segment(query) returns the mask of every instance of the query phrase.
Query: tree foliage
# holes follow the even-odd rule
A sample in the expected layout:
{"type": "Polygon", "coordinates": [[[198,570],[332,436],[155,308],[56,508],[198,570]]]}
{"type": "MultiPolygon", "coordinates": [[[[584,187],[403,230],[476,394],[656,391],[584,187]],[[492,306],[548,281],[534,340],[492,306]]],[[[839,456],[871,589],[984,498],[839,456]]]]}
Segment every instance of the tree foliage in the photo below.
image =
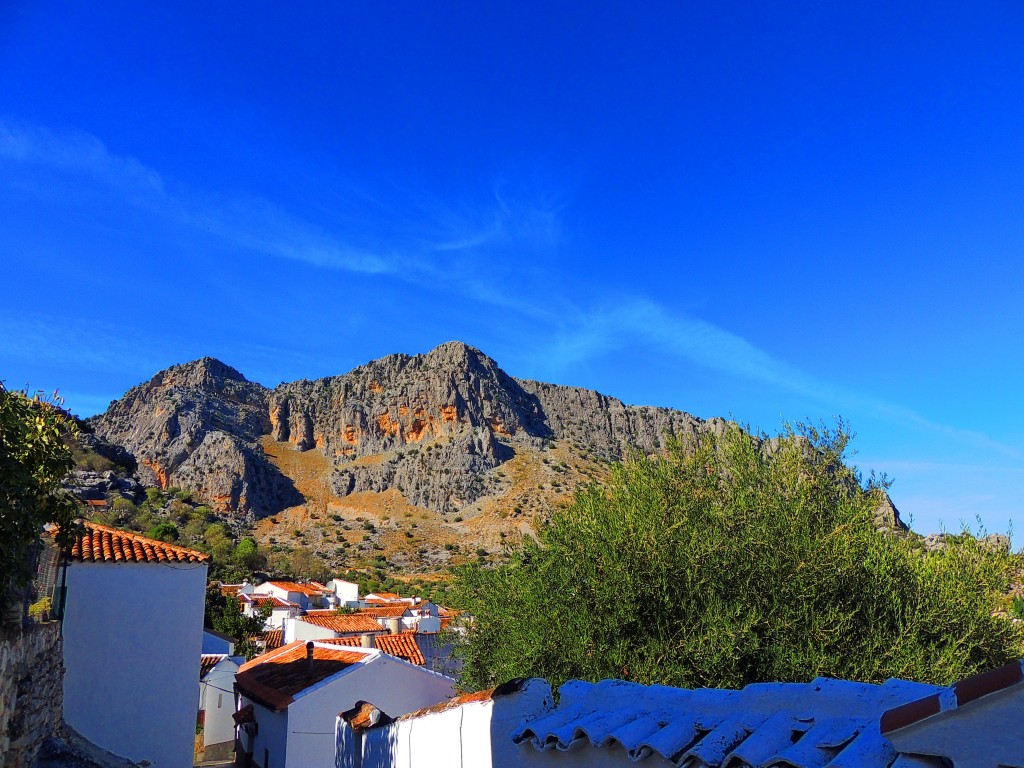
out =
{"type": "Polygon", "coordinates": [[[46,523],[57,523],[60,527],[58,543],[65,546],[74,540],[73,523],[76,513],[75,503],[61,489],[61,482],[73,466],[73,458],[65,439],[75,431],[74,421],[53,401],[8,390],[0,383],[0,601],[4,601],[12,589],[27,584],[33,575],[31,553],[46,523]]]}
{"type": "Polygon", "coordinates": [[[820,675],[875,682],[894,676],[944,684],[1024,655],[1021,629],[999,612],[1020,559],[967,536],[956,537],[944,549],[926,554],[913,534],[877,530],[874,517],[883,488],[863,480],[843,459],[850,435],[841,423],[836,429],[796,428],[771,441],[731,425],[683,445],[675,442],[663,457],[635,457],[614,468],[610,482],[583,490],[503,567],[466,566],[457,576],[453,601],[474,617],[459,651],[464,659],[463,685],[479,689],[516,676],[537,675],[551,680],[619,678],[679,686],[738,687],[754,681],[805,681],[820,675]]]}
{"type": "Polygon", "coordinates": [[[249,659],[254,658],[260,651],[253,639],[264,631],[266,621],[273,609],[269,602],[257,608],[255,615],[247,616],[242,613],[242,607],[238,598],[233,596],[223,596],[216,581],[207,585],[205,625],[236,640],[235,653],[249,659]]]}

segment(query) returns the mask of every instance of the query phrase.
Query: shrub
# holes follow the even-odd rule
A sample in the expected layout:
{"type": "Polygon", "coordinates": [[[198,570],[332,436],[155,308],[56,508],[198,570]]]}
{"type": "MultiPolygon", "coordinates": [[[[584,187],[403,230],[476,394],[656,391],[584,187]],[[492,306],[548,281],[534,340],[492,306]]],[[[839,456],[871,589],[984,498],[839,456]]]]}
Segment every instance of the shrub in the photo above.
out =
{"type": "Polygon", "coordinates": [[[882,499],[883,487],[863,479],[842,460],[850,436],[841,425],[836,430],[801,428],[772,441],[731,426],[722,434],[704,433],[687,445],[672,443],[664,457],[635,457],[614,468],[609,483],[579,491],[571,507],[557,512],[506,566],[490,569],[474,562],[458,571],[453,601],[476,618],[459,650],[464,662],[462,686],[476,690],[516,676],[543,676],[550,680],[619,678],[678,686],[740,687],[755,681],[806,681],[820,675],[875,682],[894,676],[944,684],[1024,656],[1024,631],[1000,611],[1018,562],[1009,552],[989,550],[969,535],[958,537],[941,550],[923,554],[909,534],[876,530],[874,514],[882,499]]]}

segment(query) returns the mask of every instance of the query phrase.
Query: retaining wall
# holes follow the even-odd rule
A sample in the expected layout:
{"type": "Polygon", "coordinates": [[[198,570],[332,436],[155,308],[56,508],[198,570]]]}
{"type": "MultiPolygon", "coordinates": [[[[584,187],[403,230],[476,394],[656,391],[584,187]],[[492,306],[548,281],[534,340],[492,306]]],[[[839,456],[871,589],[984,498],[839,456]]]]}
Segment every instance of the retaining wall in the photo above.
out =
{"type": "Polygon", "coordinates": [[[64,666],[60,625],[56,622],[46,622],[23,629],[0,629],[0,764],[6,768],[32,768],[44,741],[60,733],[62,724],[64,666]]]}

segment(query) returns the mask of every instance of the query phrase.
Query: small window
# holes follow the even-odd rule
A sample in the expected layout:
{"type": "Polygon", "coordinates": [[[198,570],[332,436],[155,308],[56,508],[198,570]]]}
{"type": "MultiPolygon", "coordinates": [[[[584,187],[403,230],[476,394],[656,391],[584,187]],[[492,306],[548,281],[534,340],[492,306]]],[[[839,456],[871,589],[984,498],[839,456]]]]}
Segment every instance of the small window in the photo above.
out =
{"type": "Polygon", "coordinates": [[[222,707],[222,703],[223,695],[222,693],[218,693],[217,707],[220,708],[222,707]]]}

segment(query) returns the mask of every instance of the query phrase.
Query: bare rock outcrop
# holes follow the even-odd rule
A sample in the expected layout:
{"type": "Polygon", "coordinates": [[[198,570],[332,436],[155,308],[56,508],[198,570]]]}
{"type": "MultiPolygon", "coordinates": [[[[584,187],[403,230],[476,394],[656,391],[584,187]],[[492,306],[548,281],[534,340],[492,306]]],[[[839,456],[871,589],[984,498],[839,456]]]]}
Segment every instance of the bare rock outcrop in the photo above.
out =
{"type": "Polygon", "coordinates": [[[259,437],[271,430],[267,409],[268,389],[248,381],[236,370],[210,357],[163,370],[147,382],[135,387],[89,423],[101,439],[123,446],[138,463],[138,473],[143,482],[163,488],[184,487],[201,495],[222,512],[252,513],[258,516],[272,513],[301,500],[291,483],[266,459],[259,445],[259,437]]]}
{"type": "MultiPolygon", "coordinates": [[[[291,443],[296,451],[317,451],[329,461],[326,481],[334,495],[343,497],[357,492],[398,490],[413,504],[444,514],[461,510],[487,496],[500,495],[509,481],[499,467],[521,454],[536,454],[557,441],[579,456],[618,461],[632,451],[660,453],[671,438],[690,443],[703,431],[721,432],[726,426],[722,419],[704,420],[675,409],[628,405],[594,391],[512,378],[485,354],[461,342],[448,342],[423,355],[392,354],[358,367],[345,375],[281,384],[272,391],[249,381],[234,369],[210,357],[170,368],[131,390],[90,423],[99,438],[123,446],[137,462],[141,479],[162,487],[179,486],[194,492],[221,511],[263,516],[303,501],[293,485],[265,456],[260,439],[291,443]]],[[[899,519],[891,504],[878,513],[889,523],[899,519]]]]}

